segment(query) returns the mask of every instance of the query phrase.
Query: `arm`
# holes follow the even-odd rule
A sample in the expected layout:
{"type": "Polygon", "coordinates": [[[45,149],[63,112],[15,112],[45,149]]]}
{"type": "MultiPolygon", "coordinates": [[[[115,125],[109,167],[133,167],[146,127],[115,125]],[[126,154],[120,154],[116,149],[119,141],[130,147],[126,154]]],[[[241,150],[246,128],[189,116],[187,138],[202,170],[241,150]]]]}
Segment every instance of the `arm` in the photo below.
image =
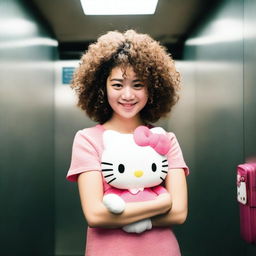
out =
{"type": "Polygon", "coordinates": [[[153,217],[151,220],[152,220],[152,225],[156,227],[162,227],[174,224],[181,224],[185,222],[187,215],[188,208],[187,203],[187,187],[185,174],[183,169],[170,169],[166,178],[166,187],[167,191],[171,194],[172,200],[172,206],[171,210],[168,211],[168,213],[153,217]]]}
{"type": "Polygon", "coordinates": [[[90,227],[94,227],[115,228],[122,227],[131,223],[157,215],[166,213],[171,207],[171,202],[169,193],[165,193],[161,195],[156,199],[151,201],[128,203],[127,202],[126,207],[123,213],[118,215],[109,212],[102,202],[103,193],[102,177],[100,171],[89,171],[83,173],[79,175],[78,180],[78,185],[82,208],[86,219],[90,227]]]}
{"type": "Polygon", "coordinates": [[[163,186],[159,185],[152,188],[153,193],[154,191],[157,195],[161,195],[160,194],[168,192],[163,186]]]}

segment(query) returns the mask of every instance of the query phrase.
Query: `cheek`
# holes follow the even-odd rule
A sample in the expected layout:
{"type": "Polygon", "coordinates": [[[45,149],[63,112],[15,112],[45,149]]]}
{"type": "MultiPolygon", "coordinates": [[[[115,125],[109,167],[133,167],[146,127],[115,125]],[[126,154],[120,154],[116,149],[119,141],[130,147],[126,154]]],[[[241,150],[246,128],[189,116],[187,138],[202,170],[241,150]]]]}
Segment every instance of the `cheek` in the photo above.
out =
{"type": "Polygon", "coordinates": [[[116,93],[110,89],[108,90],[107,91],[107,98],[109,102],[110,103],[116,101],[117,97],[116,93]]]}
{"type": "Polygon", "coordinates": [[[148,94],[147,90],[146,90],[142,92],[140,97],[142,102],[145,104],[147,103],[149,96],[148,98],[148,94]]]}

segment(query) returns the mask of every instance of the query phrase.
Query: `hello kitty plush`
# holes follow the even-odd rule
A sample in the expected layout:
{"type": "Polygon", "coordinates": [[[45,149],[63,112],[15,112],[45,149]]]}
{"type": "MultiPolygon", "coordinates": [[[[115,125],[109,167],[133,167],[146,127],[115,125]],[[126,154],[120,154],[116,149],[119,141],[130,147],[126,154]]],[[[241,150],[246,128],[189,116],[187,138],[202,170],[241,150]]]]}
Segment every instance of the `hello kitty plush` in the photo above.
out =
{"type": "MultiPolygon", "coordinates": [[[[134,132],[134,134],[123,134],[110,130],[106,130],[103,134],[103,140],[104,150],[102,156],[102,172],[104,180],[111,186],[104,193],[103,202],[109,211],[116,214],[120,214],[124,211],[126,202],[131,202],[151,200],[155,198],[160,194],[166,192],[165,188],[160,185],[164,180],[168,172],[168,162],[166,156],[170,148],[170,142],[163,128],[157,127],[150,129],[145,126],[139,126],[134,132]]],[[[152,228],[151,219],[146,219],[123,227],[123,231],[139,233],[152,228]]]]}

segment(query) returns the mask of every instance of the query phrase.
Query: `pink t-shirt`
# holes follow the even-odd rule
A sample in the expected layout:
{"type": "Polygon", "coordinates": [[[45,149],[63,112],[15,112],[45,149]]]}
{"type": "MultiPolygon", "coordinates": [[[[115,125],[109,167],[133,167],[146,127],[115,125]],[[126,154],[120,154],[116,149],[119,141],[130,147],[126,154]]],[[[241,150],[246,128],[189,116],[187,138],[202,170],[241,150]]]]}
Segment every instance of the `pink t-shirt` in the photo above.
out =
{"type": "MultiPolygon", "coordinates": [[[[86,256],[132,256],[136,255],[145,256],[155,255],[168,256],[180,256],[179,246],[175,237],[175,236],[169,227],[161,228],[154,228],[141,234],[127,233],[121,229],[115,229],[93,228],[88,227],[87,235],[86,256]]],[[[101,171],[101,157],[103,149],[102,135],[105,129],[102,125],[96,125],[96,126],[78,131],[74,140],[72,154],[71,165],[66,178],[70,181],[76,181],[79,174],[88,171],[101,171]]],[[[171,148],[167,155],[169,169],[184,169],[186,176],[190,171],[184,161],[180,147],[174,133],[168,133],[171,144],[171,148]]],[[[103,180],[104,191],[109,190],[109,185],[103,180]]]]}

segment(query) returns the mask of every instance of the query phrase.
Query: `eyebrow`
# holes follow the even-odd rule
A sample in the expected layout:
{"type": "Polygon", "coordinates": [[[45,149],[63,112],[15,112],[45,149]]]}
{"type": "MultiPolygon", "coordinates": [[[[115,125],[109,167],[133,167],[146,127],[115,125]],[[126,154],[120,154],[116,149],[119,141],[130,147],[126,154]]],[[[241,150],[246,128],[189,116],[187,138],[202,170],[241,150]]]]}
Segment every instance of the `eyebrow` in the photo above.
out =
{"type": "MultiPolygon", "coordinates": [[[[121,82],[125,79],[112,78],[114,79],[110,79],[110,81],[116,81],[121,82]]],[[[138,79],[136,79],[131,82],[142,82],[142,80],[138,79]]]]}

